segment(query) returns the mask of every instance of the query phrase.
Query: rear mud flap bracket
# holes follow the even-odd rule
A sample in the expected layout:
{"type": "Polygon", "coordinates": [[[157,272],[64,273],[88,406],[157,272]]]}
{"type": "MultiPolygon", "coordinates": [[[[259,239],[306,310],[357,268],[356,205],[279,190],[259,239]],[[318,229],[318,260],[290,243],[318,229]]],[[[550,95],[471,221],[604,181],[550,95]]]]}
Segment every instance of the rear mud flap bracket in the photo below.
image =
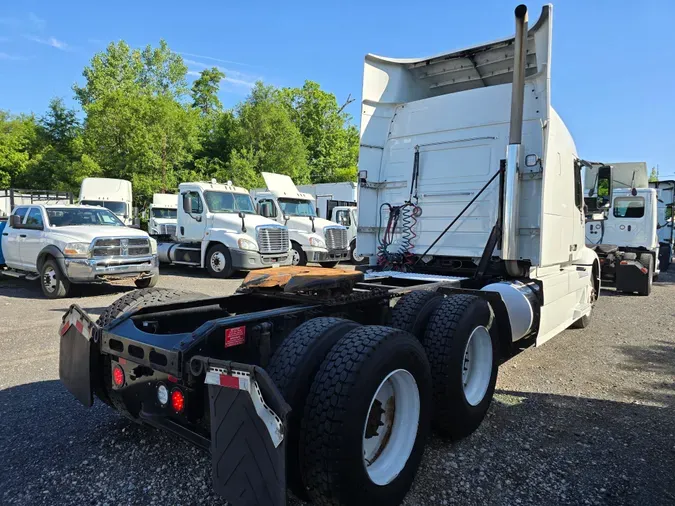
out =
{"type": "Polygon", "coordinates": [[[284,505],[286,500],[285,451],[285,434],[286,420],[290,409],[263,368],[244,364],[209,361],[206,370],[205,382],[208,386],[211,418],[211,445],[213,482],[214,490],[234,506],[284,505]]]}

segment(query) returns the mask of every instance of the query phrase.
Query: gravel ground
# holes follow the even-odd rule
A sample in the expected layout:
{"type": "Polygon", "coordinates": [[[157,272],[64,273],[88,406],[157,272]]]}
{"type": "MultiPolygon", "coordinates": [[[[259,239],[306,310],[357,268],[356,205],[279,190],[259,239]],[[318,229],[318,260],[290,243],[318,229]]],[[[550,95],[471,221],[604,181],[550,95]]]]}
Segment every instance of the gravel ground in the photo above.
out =
{"type": "MultiPolygon", "coordinates": [[[[411,505],[478,504],[675,504],[675,273],[662,275],[650,297],[620,296],[604,289],[588,330],[568,330],[540,348],[525,350],[501,366],[495,399],[484,423],[473,436],[455,443],[432,436],[416,481],[404,504],[411,505]]],[[[0,503],[9,505],[74,504],[108,505],[133,504],[224,504],[210,492],[210,459],[206,453],[168,435],[130,423],[99,402],[87,411],[59,384],[57,327],[66,308],[74,301],[95,315],[130,288],[88,287],[81,298],[53,301],[42,298],[37,283],[0,279],[0,503]]],[[[189,269],[163,269],[160,286],[198,291],[214,295],[231,293],[241,280],[214,280],[189,269]]],[[[289,504],[302,504],[291,498],[289,504]]]]}

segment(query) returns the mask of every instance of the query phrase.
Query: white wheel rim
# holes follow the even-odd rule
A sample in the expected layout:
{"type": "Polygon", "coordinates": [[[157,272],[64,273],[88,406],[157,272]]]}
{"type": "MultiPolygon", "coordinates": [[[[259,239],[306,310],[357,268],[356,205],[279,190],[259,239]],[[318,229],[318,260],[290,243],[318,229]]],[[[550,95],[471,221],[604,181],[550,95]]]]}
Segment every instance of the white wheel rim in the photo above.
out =
{"type": "Polygon", "coordinates": [[[420,414],[420,400],[418,388],[414,378],[407,370],[399,369],[392,372],[381,382],[371,402],[364,426],[362,443],[363,463],[371,481],[377,485],[383,486],[393,481],[404,468],[412,451],[417,436],[420,414]]]}
{"type": "Polygon", "coordinates": [[[47,291],[51,293],[51,292],[55,291],[57,283],[56,273],[54,269],[49,267],[44,271],[43,278],[43,283],[47,291]]]}
{"type": "Polygon", "coordinates": [[[211,267],[214,272],[221,272],[224,270],[226,262],[224,254],[221,252],[216,252],[211,255],[210,262],[211,267]]]}
{"type": "Polygon", "coordinates": [[[294,249],[293,248],[292,255],[292,265],[299,265],[300,261],[300,255],[298,251],[294,249]]]}
{"type": "Polygon", "coordinates": [[[462,373],[462,381],[464,394],[467,401],[470,405],[475,406],[479,404],[484,398],[487,391],[492,373],[493,359],[492,341],[489,331],[483,326],[478,326],[472,332],[467,343],[464,354],[464,359],[462,373]]]}
{"type": "Polygon", "coordinates": [[[364,257],[363,255],[359,255],[354,252],[353,255],[353,261],[358,262],[356,263],[363,261],[364,257]]]}

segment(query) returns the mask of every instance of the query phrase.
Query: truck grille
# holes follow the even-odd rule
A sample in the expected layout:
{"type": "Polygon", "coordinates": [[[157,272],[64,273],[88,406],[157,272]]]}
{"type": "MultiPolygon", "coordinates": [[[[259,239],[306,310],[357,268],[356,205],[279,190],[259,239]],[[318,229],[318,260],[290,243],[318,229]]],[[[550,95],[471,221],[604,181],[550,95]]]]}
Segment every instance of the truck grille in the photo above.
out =
{"type": "Polygon", "coordinates": [[[260,254],[288,252],[289,244],[289,236],[287,228],[279,226],[265,226],[257,228],[257,240],[259,247],[260,254]]]}
{"type": "Polygon", "coordinates": [[[330,250],[334,250],[336,249],[343,250],[348,248],[347,230],[342,228],[333,227],[325,229],[325,235],[327,248],[330,250]]]}
{"type": "Polygon", "coordinates": [[[176,225],[170,224],[165,224],[160,226],[160,234],[174,236],[176,235],[176,225]]]}
{"type": "Polygon", "coordinates": [[[94,243],[92,249],[92,257],[98,257],[125,256],[145,256],[150,254],[151,250],[149,240],[145,238],[112,238],[108,239],[97,239],[94,243]]]}

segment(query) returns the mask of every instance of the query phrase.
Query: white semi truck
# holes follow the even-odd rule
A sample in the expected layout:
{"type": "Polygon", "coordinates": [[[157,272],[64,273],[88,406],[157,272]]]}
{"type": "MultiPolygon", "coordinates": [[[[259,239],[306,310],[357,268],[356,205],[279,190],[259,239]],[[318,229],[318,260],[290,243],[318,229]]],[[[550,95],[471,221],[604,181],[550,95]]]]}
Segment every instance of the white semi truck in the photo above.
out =
{"type": "Polygon", "coordinates": [[[289,176],[263,172],[262,175],[267,186],[266,190],[252,190],[251,193],[255,200],[259,214],[274,220],[288,227],[293,250],[292,264],[303,266],[309,263],[318,263],[324,267],[334,267],[338,262],[350,260],[348,232],[346,228],[326,219],[317,216],[315,199],[311,194],[300,192],[289,176]]]}
{"type": "Polygon", "coordinates": [[[110,210],[121,219],[125,225],[130,226],[134,225],[134,214],[132,204],[132,185],[130,181],[120,179],[106,178],[85,178],[82,182],[79,196],[80,204],[85,205],[93,205],[102,206],[110,210]]]}
{"type": "Polygon", "coordinates": [[[657,199],[658,203],[657,216],[657,232],[659,243],[659,264],[661,272],[666,272],[672,262],[675,255],[675,234],[673,226],[673,204],[675,201],[675,181],[671,180],[664,180],[662,181],[650,182],[649,186],[657,191],[657,199]]]}
{"type": "Polygon", "coordinates": [[[594,249],[599,257],[602,268],[601,273],[603,281],[613,283],[618,291],[643,295],[650,295],[653,281],[660,272],[657,210],[658,206],[657,191],[648,187],[647,165],[643,162],[623,162],[621,163],[591,164],[586,170],[584,179],[585,189],[585,203],[588,209],[586,224],[586,245],[594,249]]]}
{"type": "MultiPolygon", "coordinates": [[[[421,60],[366,56],[361,123],[358,248],[373,258],[372,272],[289,267],[249,273],[236,295],[210,298],[176,291],[140,291],[105,308],[96,322],[75,304],[64,316],[61,331],[60,379],[83,405],[92,406],[94,394],[129,417],[178,435],[211,452],[213,489],[232,505],[286,505],[286,487],[316,504],[396,506],[402,502],[417,472],[431,426],[453,439],[469,436],[482,422],[494,394],[500,356],[525,343],[542,344],[571,325],[586,326],[599,290],[600,265],[596,253],[585,247],[581,166],[571,136],[550,104],[552,10],[545,5],[538,21],[528,30],[526,6],[516,8],[516,36],[421,60]],[[391,270],[374,270],[377,258],[391,270]]],[[[296,194],[282,197],[283,189],[269,184],[277,198],[307,201],[296,194]]]]}
{"type": "Polygon", "coordinates": [[[290,264],[292,256],[288,228],[258,214],[247,190],[228,183],[220,184],[213,180],[209,182],[180,183],[179,191],[180,204],[177,211],[177,227],[174,239],[160,241],[158,245],[159,258],[161,262],[205,268],[212,277],[225,278],[240,270],[250,270],[290,264]]]}
{"type": "Polygon", "coordinates": [[[352,263],[359,264],[364,262],[364,257],[355,254],[358,223],[357,200],[358,191],[356,182],[341,182],[339,183],[322,183],[298,186],[299,191],[310,194],[315,198],[317,215],[345,227],[347,231],[350,259],[352,263]]]}
{"type": "Polygon", "coordinates": [[[176,234],[177,224],[178,194],[153,194],[153,200],[149,207],[148,226],[148,231],[150,235],[175,237],[176,234]]]}

